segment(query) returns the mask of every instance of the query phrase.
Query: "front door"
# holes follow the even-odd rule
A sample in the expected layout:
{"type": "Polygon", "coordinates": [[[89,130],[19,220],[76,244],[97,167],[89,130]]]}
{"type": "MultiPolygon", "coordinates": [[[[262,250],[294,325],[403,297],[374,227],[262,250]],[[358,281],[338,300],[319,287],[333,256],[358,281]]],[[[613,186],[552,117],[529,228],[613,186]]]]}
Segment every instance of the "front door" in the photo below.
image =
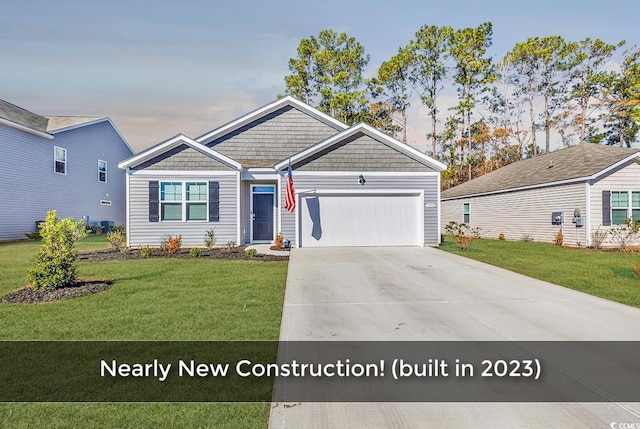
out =
{"type": "Polygon", "coordinates": [[[274,237],[273,223],[274,219],[274,193],[255,193],[255,189],[254,189],[252,205],[252,241],[272,241],[274,237]]]}

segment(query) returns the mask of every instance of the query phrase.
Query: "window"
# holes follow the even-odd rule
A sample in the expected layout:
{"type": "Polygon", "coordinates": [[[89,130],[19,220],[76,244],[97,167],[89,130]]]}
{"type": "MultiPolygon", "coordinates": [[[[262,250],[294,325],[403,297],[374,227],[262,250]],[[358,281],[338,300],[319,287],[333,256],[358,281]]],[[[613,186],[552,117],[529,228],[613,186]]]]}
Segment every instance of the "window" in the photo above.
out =
{"type": "Polygon", "coordinates": [[[98,160],[98,181],[101,182],[106,183],[107,181],[107,163],[106,161],[98,160]]]}
{"type": "Polygon", "coordinates": [[[623,225],[626,219],[640,220],[640,192],[618,191],[611,191],[611,225],[623,225]]]}
{"type": "Polygon", "coordinates": [[[468,224],[470,223],[470,203],[464,203],[463,206],[463,223],[468,224]]]}
{"type": "Polygon", "coordinates": [[[206,182],[162,182],[160,185],[160,213],[162,221],[207,221],[207,204],[208,188],[206,182]]]}
{"type": "Polygon", "coordinates": [[[187,211],[186,216],[186,220],[207,220],[207,183],[203,182],[192,182],[186,184],[186,207],[187,211]]]}
{"type": "Polygon", "coordinates": [[[58,147],[54,147],[54,172],[61,174],[66,175],[66,161],[67,163],[66,149],[58,147]]]}

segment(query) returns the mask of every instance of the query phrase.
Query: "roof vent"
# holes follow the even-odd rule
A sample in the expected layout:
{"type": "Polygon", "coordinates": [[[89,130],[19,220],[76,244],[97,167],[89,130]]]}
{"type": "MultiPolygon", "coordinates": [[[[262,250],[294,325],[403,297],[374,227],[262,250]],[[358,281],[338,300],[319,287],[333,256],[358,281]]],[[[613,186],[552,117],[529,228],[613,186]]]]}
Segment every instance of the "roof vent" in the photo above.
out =
{"type": "Polygon", "coordinates": [[[553,162],[551,159],[549,162],[548,168],[552,168],[553,166],[553,162]]]}

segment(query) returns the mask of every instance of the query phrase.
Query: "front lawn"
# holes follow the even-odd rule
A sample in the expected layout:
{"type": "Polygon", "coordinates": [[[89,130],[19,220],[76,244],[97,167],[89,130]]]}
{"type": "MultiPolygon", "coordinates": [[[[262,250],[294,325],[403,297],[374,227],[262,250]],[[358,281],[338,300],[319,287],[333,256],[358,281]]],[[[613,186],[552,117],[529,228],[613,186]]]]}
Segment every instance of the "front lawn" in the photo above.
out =
{"type": "Polygon", "coordinates": [[[476,240],[465,250],[458,249],[452,237],[448,236],[446,240],[440,247],[441,249],[532,277],[610,300],[640,308],[640,280],[635,277],[632,266],[640,263],[640,255],[628,253],[561,247],[546,243],[487,240],[476,240]]]}
{"type": "MultiPolygon", "coordinates": [[[[7,340],[274,340],[278,338],[286,275],[287,262],[237,261],[195,259],[146,259],[102,262],[78,262],[78,276],[87,279],[114,279],[114,284],[109,290],[93,295],[45,304],[0,304],[0,339],[7,340]]],[[[174,404],[36,404],[0,404],[1,427],[44,427],[53,428],[86,427],[267,427],[269,404],[178,403],[174,404]]],[[[26,275],[40,244],[33,242],[0,244],[0,296],[26,285],[26,275]]],[[[78,243],[79,250],[91,250],[108,247],[104,237],[89,237],[78,243]]]]}

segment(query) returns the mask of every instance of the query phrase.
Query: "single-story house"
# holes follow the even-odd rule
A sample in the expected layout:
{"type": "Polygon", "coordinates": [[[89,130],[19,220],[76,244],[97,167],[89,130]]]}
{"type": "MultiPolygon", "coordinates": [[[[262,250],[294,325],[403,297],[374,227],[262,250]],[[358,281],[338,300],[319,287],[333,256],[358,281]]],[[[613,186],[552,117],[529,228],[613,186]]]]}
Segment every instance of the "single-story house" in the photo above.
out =
{"type": "Polygon", "coordinates": [[[294,246],[369,246],[438,244],[440,236],[440,172],[446,166],[415,149],[365,124],[358,124],[351,127],[289,96],[275,101],[194,139],[180,134],[119,163],[119,167],[127,170],[127,238],[129,246],[158,246],[166,235],[181,235],[183,245],[202,246],[206,231],[214,229],[217,244],[270,243],[279,232],[294,246]],[[295,190],[295,209],[291,213],[285,206],[289,163],[295,190]]]}
{"type": "Polygon", "coordinates": [[[502,233],[506,239],[519,240],[528,237],[540,242],[553,242],[555,233],[562,229],[565,244],[591,246],[593,231],[605,231],[622,224],[627,218],[640,219],[640,150],[594,144],[580,144],[574,146],[516,162],[460,185],[443,191],[441,197],[443,226],[452,221],[465,223],[472,227],[480,227],[483,236],[497,238],[502,233]]]}
{"type": "Polygon", "coordinates": [[[117,168],[117,162],[135,153],[108,117],[55,117],[39,115],[0,99],[0,145],[5,163],[0,173],[4,185],[0,190],[0,240],[24,239],[26,234],[35,231],[37,221],[44,219],[47,211],[56,209],[59,217],[69,217],[96,222],[108,221],[117,224],[124,224],[126,218],[125,173],[117,168]]]}

